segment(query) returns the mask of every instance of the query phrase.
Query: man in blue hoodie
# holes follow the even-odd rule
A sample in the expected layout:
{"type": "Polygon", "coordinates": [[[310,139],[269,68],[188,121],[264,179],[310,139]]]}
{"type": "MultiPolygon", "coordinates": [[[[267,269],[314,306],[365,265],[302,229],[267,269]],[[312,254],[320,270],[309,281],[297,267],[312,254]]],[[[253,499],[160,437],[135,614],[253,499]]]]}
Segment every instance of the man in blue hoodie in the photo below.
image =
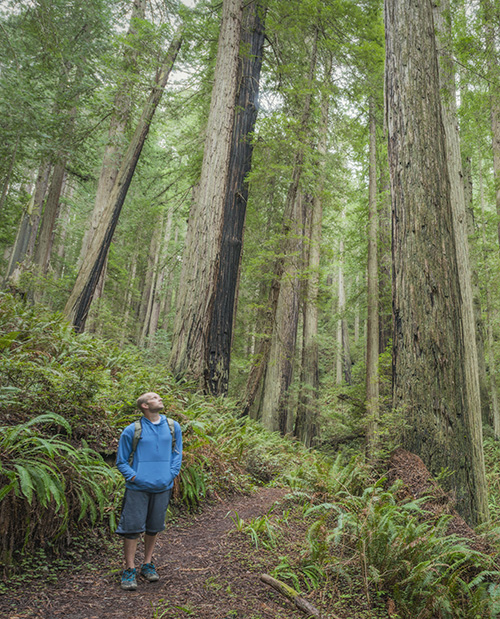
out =
{"type": "Polygon", "coordinates": [[[164,409],[161,397],[152,391],[139,396],[137,406],[143,415],[141,419],[140,436],[134,452],[134,435],[136,431],[135,423],[128,425],[123,431],[119,441],[116,465],[125,478],[125,492],[121,516],[116,532],[124,538],[124,553],[126,566],[122,576],[121,587],[125,590],[133,590],[137,589],[135,557],[139,537],[144,532],[144,560],[139,573],[150,582],[158,581],[159,577],[152,560],[153,552],[157,533],[165,529],[165,517],[172,490],[175,477],[179,474],[182,460],[182,435],[180,425],[175,421],[172,428],[165,415],[160,415],[160,411],[164,409]]]}

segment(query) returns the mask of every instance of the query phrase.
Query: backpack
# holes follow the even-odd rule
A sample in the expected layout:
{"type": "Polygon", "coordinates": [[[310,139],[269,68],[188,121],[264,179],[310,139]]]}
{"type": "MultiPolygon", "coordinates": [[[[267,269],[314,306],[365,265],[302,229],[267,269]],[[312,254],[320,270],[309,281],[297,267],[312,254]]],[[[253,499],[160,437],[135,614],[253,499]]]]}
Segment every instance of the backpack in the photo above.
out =
{"type": "MultiPolygon", "coordinates": [[[[134,433],[132,441],[132,449],[129,458],[128,463],[130,467],[132,464],[137,446],[142,433],[142,423],[140,418],[135,421],[134,433]]],[[[174,420],[167,417],[167,422],[171,433],[172,439],[172,453],[175,449],[176,444],[175,433],[174,420]]]]}

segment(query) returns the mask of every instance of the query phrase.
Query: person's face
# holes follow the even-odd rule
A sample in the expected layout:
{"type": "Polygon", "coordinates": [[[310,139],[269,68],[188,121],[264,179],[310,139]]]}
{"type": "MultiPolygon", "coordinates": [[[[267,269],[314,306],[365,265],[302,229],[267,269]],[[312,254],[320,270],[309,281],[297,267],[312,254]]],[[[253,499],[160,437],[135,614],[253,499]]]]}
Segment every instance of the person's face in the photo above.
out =
{"type": "Polygon", "coordinates": [[[150,412],[154,413],[159,411],[163,409],[164,408],[163,403],[161,398],[158,394],[154,393],[150,393],[148,399],[146,403],[148,408],[150,412]]]}

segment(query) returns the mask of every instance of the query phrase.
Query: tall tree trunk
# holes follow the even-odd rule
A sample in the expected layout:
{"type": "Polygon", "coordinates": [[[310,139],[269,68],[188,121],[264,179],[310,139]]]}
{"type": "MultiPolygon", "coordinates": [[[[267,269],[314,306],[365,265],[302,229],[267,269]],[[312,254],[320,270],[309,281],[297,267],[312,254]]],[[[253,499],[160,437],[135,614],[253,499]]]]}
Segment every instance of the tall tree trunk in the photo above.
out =
{"type": "Polygon", "coordinates": [[[354,310],[354,341],[355,345],[359,340],[360,334],[360,307],[358,295],[359,286],[360,278],[358,273],[355,280],[356,292],[356,300],[354,310]]]}
{"type": "MultiPolygon", "coordinates": [[[[151,314],[149,322],[148,331],[149,336],[154,336],[158,328],[160,315],[162,308],[164,299],[166,295],[164,288],[165,284],[165,276],[167,272],[166,263],[168,246],[170,242],[172,228],[173,208],[169,208],[163,232],[163,239],[160,251],[160,257],[157,275],[156,279],[155,292],[152,302],[151,314]]],[[[149,342],[153,341],[150,337],[149,342]]]]}
{"type": "Polygon", "coordinates": [[[378,211],[379,215],[379,241],[378,245],[379,249],[378,254],[379,276],[379,353],[383,353],[387,348],[392,339],[392,266],[391,243],[391,208],[390,185],[387,168],[384,161],[384,165],[380,172],[379,183],[381,190],[379,198],[380,207],[378,211]]]}
{"type": "MultiPolygon", "coordinates": [[[[490,273],[487,269],[485,289],[486,295],[486,308],[487,351],[489,371],[491,402],[491,424],[496,438],[500,438],[500,411],[496,377],[496,365],[494,355],[494,338],[492,320],[491,282],[490,273]]],[[[485,210],[484,182],[481,150],[480,148],[478,152],[479,162],[479,183],[481,218],[482,240],[482,248],[484,261],[487,265],[486,235],[485,228],[486,225],[485,210]]]]}
{"type": "Polygon", "coordinates": [[[122,323],[123,327],[121,331],[122,335],[121,336],[120,346],[123,347],[128,331],[128,325],[130,314],[134,285],[137,269],[138,254],[136,250],[132,256],[131,263],[129,270],[129,276],[123,311],[123,318],[122,323]]]}
{"type": "Polygon", "coordinates": [[[348,329],[348,323],[346,315],[346,297],[344,271],[344,242],[341,238],[339,248],[338,290],[338,307],[339,319],[337,337],[338,350],[337,373],[337,385],[341,382],[343,377],[346,383],[350,385],[352,380],[351,371],[352,364],[350,350],[350,345],[348,329]]]}
{"type": "Polygon", "coordinates": [[[133,40],[137,33],[136,23],[138,19],[144,19],[146,4],[146,0],[133,0],[133,5],[129,27],[125,39],[124,68],[127,72],[127,76],[118,87],[114,100],[112,117],[111,118],[107,141],[104,151],[93,212],[83,237],[79,261],[79,265],[82,264],[89,249],[90,243],[101,223],[103,213],[119,172],[123,154],[126,148],[125,137],[126,128],[129,122],[132,109],[132,87],[130,73],[136,73],[137,50],[127,44],[127,40],[133,40]]]}
{"type": "MultiPolygon", "coordinates": [[[[341,385],[343,378],[343,354],[342,331],[342,321],[340,317],[337,321],[336,342],[336,352],[335,375],[335,381],[337,385],[341,385]]],[[[338,305],[337,310],[338,312],[338,305]]]]}
{"type": "Polygon", "coordinates": [[[250,136],[254,129],[258,108],[258,95],[264,38],[264,23],[261,19],[262,7],[259,1],[255,0],[246,6],[243,16],[241,53],[239,61],[238,82],[239,86],[235,102],[236,110],[234,122],[224,211],[219,265],[206,347],[205,389],[214,395],[227,395],[228,386],[234,313],[248,191],[248,184],[246,178],[250,170],[253,147],[250,136]]]}
{"type": "MultiPolygon", "coordinates": [[[[272,431],[279,431],[283,434],[287,433],[288,421],[288,391],[292,381],[299,314],[299,275],[301,251],[301,240],[300,236],[303,226],[302,194],[300,188],[306,149],[305,138],[301,137],[295,158],[291,184],[288,190],[283,219],[281,257],[276,261],[274,273],[276,301],[275,312],[271,319],[272,332],[268,357],[260,401],[260,414],[263,426],[272,431]]],[[[316,26],[312,45],[307,82],[308,89],[304,102],[299,129],[301,135],[306,135],[309,127],[313,94],[313,86],[317,64],[317,49],[319,30],[316,26]]]]}
{"type": "Polygon", "coordinates": [[[366,401],[367,417],[366,436],[368,452],[372,454],[376,446],[376,437],[379,414],[379,301],[378,242],[378,219],[377,196],[376,167],[376,133],[375,112],[373,99],[370,99],[369,130],[370,139],[369,156],[369,220],[368,243],[368,261],[367,270],[368,274],[367,289],[367,321],[366,366],[366,401]]]}
{"type": "MultiPolygon", "coordinates": [[[[323,194],[325,183],[325,167],[328,142],[329,98],[329,93],[324,93],[322,98],[320,134],[318,145],[318,154],[320,158],[318,166],[318,181],[316,191],[312,201],[312,212],[310,216],[310,227],[306,236],[308,240],[305,265],[307,270],[308,276],[304,283],[305,287],[303,306],[303,333],[300,387],[294,433],[306,446],[311,446],[313,440],[317,433],[319,374],[318,319],[318,307],[320,272],[320,250],[322,234],[323,206],[323,194]]],[[[331,60],[325,71],[326,76],[331,77],[331,60]]]]}
{"type": "MultiPolygon", "coordinates": [[[[174,289],[174,265],[169,265],[166,287],[166,293],[161,303],[160,314],[162,317],[161,324],[161,328],[169,332],[170,316],[170,312],[175,302],[174,297],[175,290],[174,289]]],[[[177,246],[179,234],[179,227],[176,226],[174,237],[174,246],[177,246]]]]}
{"type": "Polygon", "coordinates": [[[16,159],[20,140],[20,131],[18,131],[15,144],[14,146],[9,164],[8,170],[7,170],[0,194],[0,213],[2,212],[8,193],[10,182],[16,159]]]}
{"type": "Polygon", "coordinates": [[[493,163],[493,168],[495,188],[495,199],[497,215],[497,228],[499,243],[500,245],[500,92],[498,86],[500,75],[499,69],[500,43],[497,32],[500,15],[498,4],[495,0],[481,0],[481,5],[483,9],[484,19],[484,28],[486,41],[489,91],[490,103],[490,114],[492,141],[493,163]]]}
{"type": "MultiPolygon", "coordinates": [[[[472,288],[477,351],[482,417],[484,424],[488,424],[493,427],[493,419],[490,404],[489,383],[486,369],[485,354],[485,332],[482,314],[481,294],[477,269],[477,262],[474,258],[474,254],[471,252],[471,262],[472,288]]],[[[476,230],[473,203],[473,184],[470,158],[465,158],[463,163],[464,185],[464,193],[467,216],[467,232],[469,238],[473,238],[476,234],[476,230]]]]}
{"type": "Polygon", "coordinates": [[[263,425],[268,429],[286,434],[288,421],[288,392],[292,379],[299,313],[299,276],[301,251],[302,207],[302,198],[297,184],[289,197],[292,201],[285,214],[286,228],[281,252],[286,258],[283,262],[279,280],[279,290],[273,324],[273,329],[270,344],[269,357],[265,374],[260,406],[260,414],[263,425]]]}
{"type": "Polygon", "coordinates": [[[404,447],[420,455],[434,475],[447,467],[453,475],[443,483],[456,494],[457,510],[471,525],[486,520],[488,512],[482,444],[478,444],[477,417],[469,415],[466,369],[464,365],[465,348],[462,327],[462,308],[455,242],[445,135],[441,110],[438,62],[431,0],[415,3],[408,0],[385,0],[386,41],[386,97],[389,155],[393,210],[394,312],[393,407],[403,414],[407,423],[403,439],[404,447]]]}
{"type": "Polygon", "coordinates": [[[76,331],[83,331],[93,296],[104,266],[120,213],[155,112],[161,98],[182,42],[180,30],[175,36],[170,46],[158,75],[156,83],[149,96],[133,136],[125,154],[117,178],[102,215],[101,225],[92,239],[84,262],[81,267],[72,291],[64,309],[65,314],[75,327],[76,331]]]}
{"type": "Polygon", "coordinates": [[[464,360],[466,384],[466,405],[471,443],[473,461],[484,470],[484,455],[483,450],[481,398],[476,332],[469,245],[461,152],[457,118],[455,74],[453,57],[444,50],[450,49],[448,44],[451,40],[451,18],[449,0],[441,0],[434,8],[434,21],[438,39],[435,47],[439,49],[438,58],[441,111],[445,132],[445,141],[450,188],[450,193],[457,260],[459,285],[462,302],[462,323],[464,346],[464,360]]]}
{"type": "Polygon", "coordinates": [[[64,198],[64,206],[61,214],[59,218],[58,238],[57,247],[57,254],[59,266],[59,278],[64,274],[64,266],[63,262],[66,250],[66,240],[68,232],[68,229],[71,217],[71,203],[74,193],[74,186],[69,178],[66,178],[65,184],[63,192],[64,198]]]}
{"type": "Polygon", "coordinates": [[[7,272],[7,279],[10,279],[13,285],[17,286],[18,279],[24,269],[22,265],[25,261],[29,261],[33,256],[38,229],[49,180],[51,165],[47,162],[43,162],[39,169],[33,195],[28,204],[27,208],[23,213],[10,259],[9,266],[7,272]]]}
{"type": "Polygon", "coordinates": [[[148,264],[144,289],[141,301],[141,308],[139,316],[139,331],[138,346],[143,347],[147,337],[151,334],[150,327],[151,316],[153,308],[153,304],[157,289],[157,285],[158,267],[160,259],[160,241],[162,234],[163,220],[160,225],[156,227],[152,235],[150,245],[148,256],[148,264]]]}
{"type": "Polygon", "coordinates": [[[50,259],[53,243],[55,227],[59,210],[59,204],[66,172],[66,161],[61,161],[54,166],[52,176],[44,209],[37,241],[35,250],[34,261],[42,275],[46,275],[49,267],[50,259]]]}
{"type": "Polygon", "coordinates": [[[229,180],[228,176],[237,84],[242,13],[242,0],[224,0],[215,71],[200,180],[193,202],[188,223],[180,282],[177,299],[177,308],[173,334],[170,366],[175,376],[189,375],[201,384],[206,360],[206,347],[219,265],[224,208],[229,180]]]}

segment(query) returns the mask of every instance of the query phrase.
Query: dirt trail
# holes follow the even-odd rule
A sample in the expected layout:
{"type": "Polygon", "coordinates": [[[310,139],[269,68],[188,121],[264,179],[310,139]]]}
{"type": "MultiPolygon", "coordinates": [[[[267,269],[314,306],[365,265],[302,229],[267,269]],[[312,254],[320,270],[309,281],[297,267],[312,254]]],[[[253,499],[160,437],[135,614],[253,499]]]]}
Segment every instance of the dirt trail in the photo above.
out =
{"type": "Polygon", "coordinates": [[[228,533],[236,527],[232,518],[236,514],[246,520],[266,513],[287,491],[279,488],[264,488],[249,496],[238,496],[210,505],[200,514],[171,525],[158,537],[154,560],[161,577],[159,582],[151,584],[139,578],[137,592],[123,592],[119,586],[121,556],[103,557],[103,564],[94,571],[86,571],[64,574],[55,585],[49,585],[43,593],[26,590],[20,600],[17,594],[9,599],[9,593],[0,597],[0,616],[10,619],[180,619],[190,617],[197,619],[271,619],[299,617],[303,615],[259,580],[262,566],[257,564],[249,549],[246,539],[228,533]]]}

